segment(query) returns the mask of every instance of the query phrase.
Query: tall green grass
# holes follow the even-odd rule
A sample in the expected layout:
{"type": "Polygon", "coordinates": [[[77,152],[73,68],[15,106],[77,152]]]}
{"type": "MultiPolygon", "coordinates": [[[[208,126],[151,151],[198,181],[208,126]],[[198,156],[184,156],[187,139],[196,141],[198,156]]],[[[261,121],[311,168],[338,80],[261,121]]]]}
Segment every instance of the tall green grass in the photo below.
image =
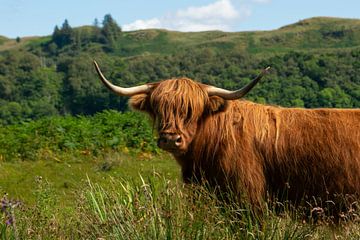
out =
{"type": "Polygon", "coordinates": [[[289,207],[280,215],[276,214],[272,206],[266,208],[260,218],[253,216],[249,205],[239,205],[233,202],[229,203],[223,201],[205,186],[184,185],[178,182],[170,181],[155,173],[154,175],[145,179],[140,175],[141,183],[137,185],[130,184],[126,181],[112,181],[113,190],[106,190],[99,185],[89,182],[89,189],[85,194],[86,208],[82,209],[90,226],[94,226],[89,231],[93,238],[132,239],[328,239],[334,236],[346,239],[359,237],[358,226],[354,228],[348,226],[342,226],[338,232],[323,223],[318,225],[313,223],[308,224],[295,216],[303,216],[304,213],[289,207]],[[340,232],[344,230],[348,232],[340,232]]]}
{"type": "Polygon", "coordinates": [[[292,216],[302,214],[290,209],[280,215],[275,214],[271,207],[267,208],[260,219],[252,217],[249,208],[240,206],[234,203],[225,203],[204,186],[184,185],[180,182],[168,179],[155,171],[150,176],[139,176],[132,181],[121,179],[112,179],[106,184],[95,183],[88,179],[86,186],[78,192],[72,211],[52,208],[51,202],[56,200],[51,197],[52,186],[43,179],[38,179],[37,193],[38,202],[33,206],[23,206],[15,211],[17,222],[16,229],[12,226],[5,226],[0,224],[0,238],[7,239],[15,239],[15,229],[20,239],[332,239],[360,239],[360,227],[359,223],[350,222],[343,225],[330,227],[325,224],[306,223],[292,216]],[[56,212],[63,212],[61,216],[56,212]]]}

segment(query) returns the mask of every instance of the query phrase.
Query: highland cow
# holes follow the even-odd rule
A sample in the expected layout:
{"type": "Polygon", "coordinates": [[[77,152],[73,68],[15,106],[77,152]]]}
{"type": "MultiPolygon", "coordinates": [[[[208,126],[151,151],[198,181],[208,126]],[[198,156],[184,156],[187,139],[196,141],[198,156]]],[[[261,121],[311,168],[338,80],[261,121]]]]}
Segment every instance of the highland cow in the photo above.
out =
{"type": "Polygon", "coordinates": [[[358,197],[360,193],[360,109],[318,109],[286,108],[259,104],[239,99],[252,89],[265,73],[267,69],[242,89],[231,91],[199,83],[187,78],[176,78],[129,88],[124,88],[112,85],[103,75],[95,61],[94,63],[101,80],[111,91],[121,96],[129,96],[131,107],[149,114],[155,121],[159,136],[158,146],[172,154],[181,167],[183,180],[187,183],[198,182],[204,180],[212,186],[225,191],[230,188],[238,198],[245,198],[254,206],[261,206],[267,196],[286,195],[286,199],[298,204],[305,197],[332,200],[338,195],[349,195],[358,197]]]}

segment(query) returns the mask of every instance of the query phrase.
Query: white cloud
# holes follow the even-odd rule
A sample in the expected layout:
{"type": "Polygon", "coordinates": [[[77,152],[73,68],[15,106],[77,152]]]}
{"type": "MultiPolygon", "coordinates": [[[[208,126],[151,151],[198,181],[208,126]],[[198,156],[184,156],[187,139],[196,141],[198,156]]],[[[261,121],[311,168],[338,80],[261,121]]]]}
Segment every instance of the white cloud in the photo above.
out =
{"type": "Polygon", "coordinates": [[[245,6],[243,6],[238,9],[235,8],[230,0],[218,0],[210,4],[203,6],[198,6],[196,7],[192,6],[185,9],[179,10],[174,13],[166,15],[162,17],[145,20],[137,20],[131,23],[123,25],[123,30],[128,31],[133,30],[153,28],[162,28],[171,30],[186,31],[199,31],[216,30],[231,31],[231,26],[233,22],[243,19],[251,15],[251,11],[245,6]]]}
{"type": "Polygon", "coordinates": [[[157,18],[151,18],[153,19],[143,20],[137,20],[129,24],[125,24],[123,27],[123,30],[128,31],[140,29],[160,28],[162,28],[162,26],[160,20],[157,18]]]}
{"type": "Polygon", "coordinates": [[[222,19],[232,19],[237,17],[238,13],[231,3],[230,0],[218,0],[218,1],[205,6],[195,7],[190,7],[185,10],[181,10],[177,11],[176,16],[180,18],[187,18],[203,20],[204,19],[215,19],[213,18],[222,19]]]}

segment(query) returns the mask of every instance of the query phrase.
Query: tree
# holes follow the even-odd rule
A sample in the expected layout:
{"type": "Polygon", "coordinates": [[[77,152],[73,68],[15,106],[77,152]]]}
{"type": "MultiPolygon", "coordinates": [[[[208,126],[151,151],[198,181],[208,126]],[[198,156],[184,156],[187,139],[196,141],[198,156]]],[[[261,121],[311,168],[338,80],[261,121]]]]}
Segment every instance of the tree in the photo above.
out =
{"type": "Polygon", "coordinates": [[[97,42],[101,41],[102,37],[102,32],[100,31],[102,31],[100,27],[100,24],[97,18],[96,17],[93,24],[92,33],[92,41],[97,42]]]}
{"type": "Polygon", "coordinates": [[[104,42],[104,43],[109,45],[110,49],[112,50],[116,49],[116,42],[121,38],[122,32],[121,28],[120,28],[116,22],[112,17],[110,14],[108,14],[104,16],[103,25],[101,32],[103,36],[104,42]]]}
{"type": "Polygon", "coordinates": [[[60,46],[61,42],[60,36],[61,34],[61,32],[58,26],[56,25],[53,32],[52,37],[52,42],[53,42],[58,46],[60,46]]]}
{"type": "Polygon", "coordinates": [[[71,44],[73,31],[70,25],[69,24],[67,19],[66,18],[62,26],[61,31],[63,38],[63,45],[71,44]]]}
{"type": "Polygon", "coordinates": [[[73,30],[69,24],[68,20],[66,18],[64,22],[62,25],[61,29],[58,28],[58,26],[55,26],[54,33],[53,31],[52,38],[53,42],[55,42],[58,47],[61,48],[68,44],[72,43],[73,39],[73,30]]]}
{"type": "Polygon", "coordinates": [[[95,18],[93,24],[94,27],[99,28],[99,22],[97,18],[95,18]]]}
{"type": "Polygon", "coordinates": [[[351,107],[351,98],[343,91],[337,86],[334,88],[325,88],[319,92],[319,100],[322,106],[329,107],[335,107],[340,108],[347,107],[351,107]]]}

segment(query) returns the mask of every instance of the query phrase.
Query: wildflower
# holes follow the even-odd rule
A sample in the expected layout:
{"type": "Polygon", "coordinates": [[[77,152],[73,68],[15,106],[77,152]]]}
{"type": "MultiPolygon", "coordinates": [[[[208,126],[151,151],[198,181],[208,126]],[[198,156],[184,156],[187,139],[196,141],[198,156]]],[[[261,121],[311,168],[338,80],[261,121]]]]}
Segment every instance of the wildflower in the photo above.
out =
{"type": "Polygon", "coordinates": [[[4,214],[5,216],[5,224],[9,226],[12,225],[14,225],[15,222],[14,209],[20,205],[20,202],[18,201],[10,200],[7,198],[7,194],[5,194],[1,200],[0,203],[0,212],[4,214]]]}

